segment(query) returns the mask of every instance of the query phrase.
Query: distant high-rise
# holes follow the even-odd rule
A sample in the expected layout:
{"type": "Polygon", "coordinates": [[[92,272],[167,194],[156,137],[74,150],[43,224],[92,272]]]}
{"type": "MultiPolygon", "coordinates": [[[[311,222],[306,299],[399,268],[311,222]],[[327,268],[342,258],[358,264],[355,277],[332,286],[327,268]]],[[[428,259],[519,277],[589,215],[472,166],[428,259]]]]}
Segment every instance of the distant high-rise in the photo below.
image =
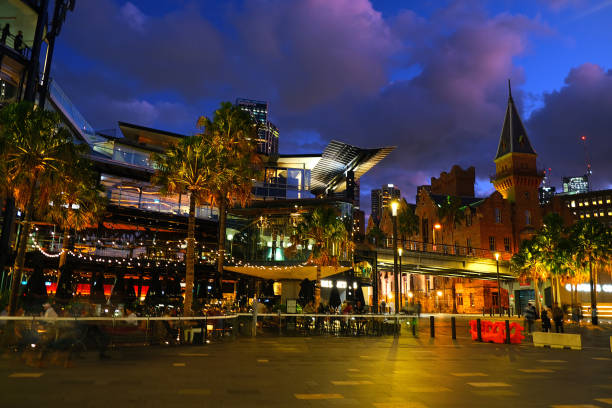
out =
{"type": "Polygon", "coordinates": [[[562,181],[563,185],[563,194],[576,194],[585,193],[590,190],[589,185],[589,178],[587,174],[583,176],[573,177],[563,177],[562,181]]]}
{"type": "Polygon", "coordinates": [[[268,119],[269,109],[269,105],[267,101],[261,101],[238,98],[235,105],[248,112],[249,112],[258,125],[258,153],[266,155],[274,155],[278,154],[278,149],[279,129],[268,119]]]}
{"type": "Polygon", "coordinates": [[[399,189],[392,184],[387,184],[386,186],[382,186],[381,189],[376,189],[371,191],[371,214],[374,218],[377,223],[381,220],[384,208],[386,208],[392,200],[399,199],[401,195],[399,189]]]}

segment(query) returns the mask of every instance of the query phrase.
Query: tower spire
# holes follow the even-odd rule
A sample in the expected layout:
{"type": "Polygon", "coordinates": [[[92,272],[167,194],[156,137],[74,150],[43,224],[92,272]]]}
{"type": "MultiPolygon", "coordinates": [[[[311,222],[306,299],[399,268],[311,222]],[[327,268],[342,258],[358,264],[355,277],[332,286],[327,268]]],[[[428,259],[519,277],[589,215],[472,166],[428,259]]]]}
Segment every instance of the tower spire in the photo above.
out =
{"type": "Polygon", "coordinates": [[[509,77],[508,80],[508,85],[509,99],[512,99],[511,86],[511,81],[509,77]]]}

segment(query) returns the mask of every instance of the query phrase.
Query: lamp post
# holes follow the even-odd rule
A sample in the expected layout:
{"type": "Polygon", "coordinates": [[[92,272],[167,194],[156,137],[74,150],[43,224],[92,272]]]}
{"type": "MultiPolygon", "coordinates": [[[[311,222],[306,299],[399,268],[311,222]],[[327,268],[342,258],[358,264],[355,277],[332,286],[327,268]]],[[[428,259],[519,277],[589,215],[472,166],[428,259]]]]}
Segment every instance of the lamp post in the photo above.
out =
{"type": "Polygon", "coordinates": [[[441,303],[440,298],[443,294],[443,292],[439,290],[438,290],[436,294],[437,294],[437,299],[438,303],[439,313],[441,313],[441,303]]]}
{"type": "Polygon", "coordinates": [[[502,316],[501,305],[501,288],[500,284],[499,265],[499,259],[500,255],[497,251],[495,254],[496,264],[497,276],[498,296],[498,308],[500,318],[502,316]]]}
{"type": "Polygon", "coordinates": [[[399,204],[398,201],[391,202],[391,206],[393,222],[393,242],[394,264],[394,283],[395,311],[396,315],[399,311],[400,302],[399,295],[399,287],[398,270],[397,231],[397,212],[399,204]]]}
{"type": "Polygon", "coordinates": [[[436,238],[435,232],[436,230],[440,230],[442,227],[440,223],[435,223],[432,228],[432,233],[433,251],[436,251],[436,241],[435,236],[436,238]]]}
{"type": "MultiPolygon", "coordinates": [[[[402,265],[402,257],[403,249],[401,246],[396,250],[398,251],[399,263],[399,275],[400,285],[404,285],[403,284],[402,265]]],[[[399,295],[400,293],[400,307],[402,307],[403,300],[402,287],[400,286],[399,295]]]]}

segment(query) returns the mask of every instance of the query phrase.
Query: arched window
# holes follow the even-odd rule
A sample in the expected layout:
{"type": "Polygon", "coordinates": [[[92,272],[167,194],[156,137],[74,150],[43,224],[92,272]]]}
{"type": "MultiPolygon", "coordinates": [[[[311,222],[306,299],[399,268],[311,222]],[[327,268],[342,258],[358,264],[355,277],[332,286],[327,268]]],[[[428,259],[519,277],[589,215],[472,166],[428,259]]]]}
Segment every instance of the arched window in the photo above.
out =
{"type": "Polygon", "coordinates": [[[531,225],[531,214],[529,210],[526,210],[525,213],[525,224],[527,225],[531,225]]]}

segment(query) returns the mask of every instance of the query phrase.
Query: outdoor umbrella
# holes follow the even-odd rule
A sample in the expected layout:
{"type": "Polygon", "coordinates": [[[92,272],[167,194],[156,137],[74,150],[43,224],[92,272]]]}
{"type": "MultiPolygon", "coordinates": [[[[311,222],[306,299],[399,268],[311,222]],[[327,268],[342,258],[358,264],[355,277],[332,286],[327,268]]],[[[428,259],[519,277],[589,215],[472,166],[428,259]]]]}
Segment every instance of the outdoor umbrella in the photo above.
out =
{"type": "Polygon", "coordinates": [[[274,294],[274,282],[273,280],[269,280],[264,282],[263,293],[262,292],[263,297],[268,297],[268,298],[276,296],[274,294]]]}
{"type": "Polygon", "coordinates": [[[33,271],[26,285],[23,295],[23,305],[26,312],[39,314],[42,309],[42,304],[46,302],[48,298],[45,283],[43,271],[42,260],[40,256],[35,256],[33,260],[33,271]]]}
{"type": "Polygon", "coordinates": [[[161,303],[164,303],[164,297],[162,293],[161,282],[159,278],[159,273],[153,273],[149,288],[145,298],[145,303],[149,306],[155,306],[161,303]]]}
{"type": "Polygon", "coordinates": [[[94,304],[104,304],[106,301],[104,290],[104,272],[97,273],[99,274],[94,273],[92,277],[91,289],[90,290],[90,302],[94,304]]]}
{"type": "Polygon", "coordinates": [[[359,283],[357,288],[356,291],[355,300],[361,302],[362,307],[365,306],[365,299],[364,297],[361,283],[359,283]]]}
{"type": "Polygon", "coordinates": [[[310,281],[310,280],[306,278],[300,284],[300,291],[298,297],[302,305],[306,304],[310,301],[314,301],[314,281],[310,281]]]}
{"type": "Polygon", "coordinates": [[[329,302],[329,306],[330,306],[335,309],[341,305],[340,292],[339,294],[338,287],[334,286],[331,291],[329,302]]]}
{"type": "Polygon", "coordinates": [[[60,276],[58,281],[56,293],[55,298],[56,302],[67,304],[71,300],[73,296],[72,283],[72,276],[73,268],[70,262],[66,262],[60,269],[60,276]]]}
{"type": "Polygon", "coordinates": [[[127,280],[126,281],[126,288],[125,303],[129,305],[133,305],[137,300],[137,296],[134,287],[134,281],[133,279],[129,279],[127,280]]]}
{"type": "Polygon", "coordinates": [[[122,272],[117,272],[114,284],[111,293],[110,300],[113,305],[124,304],[125,302],[126,294],[125,285],[125,281],[124,276],[122,272]]]}

